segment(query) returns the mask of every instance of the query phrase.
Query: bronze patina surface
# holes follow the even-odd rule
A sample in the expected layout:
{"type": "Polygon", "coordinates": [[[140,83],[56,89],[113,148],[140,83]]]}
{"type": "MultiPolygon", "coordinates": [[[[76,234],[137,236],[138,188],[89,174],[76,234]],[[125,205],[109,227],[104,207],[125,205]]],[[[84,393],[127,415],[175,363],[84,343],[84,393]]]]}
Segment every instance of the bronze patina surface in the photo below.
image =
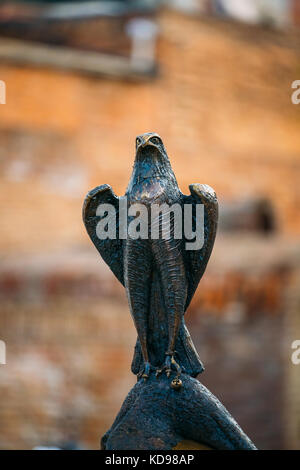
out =
{"type": "MultiPolygon", "coordinates": [[[[193,229],[196,225],[196,206],[201,204],[204,208],[204,242],[200,248],[195,250],[188,249],[184,230],[181,239],[175,236],[174,221],[175,213],[170,213],[171,229],[168,237],[153,239],[150,232],[148,237],[134,239],[128,236],[124,237],[124,228],[120,221],[120,198],[115,195],[109,185],[102,185],[89,192],[84,202],[83,217],[87,232],[106,263],[126,289],[130,311],[137,331],[137,338],[132,365],[132,372],[137,375],[138,382],[128,395],[112,427],[101,441],[104,449],[171,449],[184,440],[194,441],[216,449],[256,449],[223,406],[195,377],[204,370],[184,321],[184,315],[207,266],[215,240],[218,218],[218,205],[215,192],[208,185],[190,184],[190,195],[183,195],[179,188],[162,140],[157,133],[146,133],[136,138],[136,155],[132,175],[125,195],[127,210],[134,204],[142,204],[146,209],[151,221],[150,230],[155,226],[163,226],[165,219],[160,211],[154,219],[150,213],[154,205],[171,207],[178,204],[183,210],[186,204],[192,207],[193,229]],[[97,225],[101,219],[96,213],[100,204],[109,204],[114,207],[117,221],[115,238],[100,239],[97,234],[97,225]]],[[[126,227],[134,219],[129,217],[126,227]]]]}

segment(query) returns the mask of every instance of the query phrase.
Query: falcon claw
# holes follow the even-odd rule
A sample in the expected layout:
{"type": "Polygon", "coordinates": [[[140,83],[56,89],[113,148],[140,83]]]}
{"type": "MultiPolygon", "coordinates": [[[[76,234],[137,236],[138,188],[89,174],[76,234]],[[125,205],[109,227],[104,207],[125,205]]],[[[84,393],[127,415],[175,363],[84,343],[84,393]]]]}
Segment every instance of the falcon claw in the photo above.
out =
{"type": "Polygon", "coordinates": [[[143,369],[137,374],[137,378],[140,379],[142,378],[146,382],[150,375],[151,371],[153,368],[149,362],[145,362],[144,365],[143,369]]]}
{"type": "Polygon", "coordinates": [[[171,364],[175,367],[176,371],[177,372],[176,377],[179,377],[181,374],[182,370],[178,363],[175,360],[173,356],[172,356],[171,360],[171,364]]]}
{"type": "Polygon", "coordinates": [[[176,374],[176,378],[177,378],[181,375],[182,371],[182,369],[179,364],[175,361],[174,356],[167,355],[165,363],[160,369],[157,369],[156,373],[156,377],[157,377],[163,373],[164,372],[165,372],[167,377],[169,378],[172,372],[172,370],[175,370],[176,374]]]}

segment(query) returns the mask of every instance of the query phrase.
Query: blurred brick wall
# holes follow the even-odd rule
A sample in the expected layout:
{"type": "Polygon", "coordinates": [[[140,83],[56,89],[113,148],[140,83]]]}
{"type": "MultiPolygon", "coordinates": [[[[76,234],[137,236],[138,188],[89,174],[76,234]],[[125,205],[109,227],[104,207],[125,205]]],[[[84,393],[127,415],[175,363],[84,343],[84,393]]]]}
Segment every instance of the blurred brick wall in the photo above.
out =
{"type": "Polygon", "coordinates": [[[134,379],[129,371],[135,336],[124,293],[97,255],[86,234],[81,219],[82,200],[87,190],[101,183],[110,183],[118,195],[124,192],[132,167],[135,135],[155,129],[163,136],[182,190],[186,192],[193,181],[207,183],[215,188],[221,200],[257,195],[267,197],[275,207],[279,233],[271,238],[250,237],[225,240],[218,239],[208,270],[198,290],[188,316],[194,339],[207,368],[201,379],[228,407],[258,445],[265,448],[287,447],[286,389],[294,387],[285,377],[288,362],[280,333],[285,331],[288,308],[284,299],[289,287],[290,276],[299,266],[299,245],[296,238],[300,233],[299,197],[299,107],[290,105],[291,83],[299,76],[299,33],[270,31],[211,20],[201,20],[167,12],[161,15],[161,36],[159,52],[161,71],[156,81],[140,84],[88,78],[44,69],[21,68],[0,64],[0,78],[7,83],[7,104],[0,107],[0,193],[1,229],[0,310],[1,338],[7,342],[7,366],[1,366],[0,448],[28,448],[40,444],[59,444],[74,440],[82,446],[97,448],[101,436],[111,423],[134,379]]]}
{"type": "Polygon", "coordinates": [[[293,20],[295,25],[299,26],[300,24],[300,4],[298,0],[292,0],[292,14],[293,20]]]}
{"type": "Polygon", "coordinates": [[[285,349],[289,351],[289,358],[288,365],[285,376],[286,383],[285,392],[285,400],[286,404],[285,411],[285,418],[288,425],[287,429],[286,438],[290,449],[299,450],[300,446],[300,397],[299,393],[300,385],[300,364],[297,365],[292,362],[291,355],[295,350],[291,349],[292,343],[296,340],[300,341],[300,291],[299,287],[300,283],[300,274],[298,273],[294,277],[290,287],[286,295],[287,308],[285,318],[284,328],[285,334],[285,349]]]}
{"type": "MultiPolygon", "coordinates": [[[[1,448],[30,448],[36,445],[69,445],[72,441],[85,448],[97,448],[101,436],[108,429],[124,398],[136,378],[129,372],[136,336],[123,288],[116,281],[93,249],[11,258],[2,264],[0,274],[1,336],[7,343],[7,365],[1,367],[1,448]]],[[[276,240],[260,237],[250,243],[247,236],[238,240],[217,239],[216,249],[205,277],[201,283],[187,315],[187,320],[195,343],[207,370],[198,378],[220,398],[260,448],[287,448],[286,437],[291,428],[286,405],[286,383],[283,379],[287,369],[290,346],[284,347],[284,332],[291,327],[285,301],[293,268],[292,258],[299,257],[300,251],[298,246],[279,252],[276,240]],[[255,265],[250,261],[261,252],[265,252],[265,259],[255,265]],[[220,254],[229,253],[232,261],[231,266],[220,254]],[[240,255],[243,246],[247,246],[249,258],[240,255]]]]}
{"type": "Polygon", "coordinates": [[[215,188],[220,198],[235,198],[255,195],[268,197],[274,203],[280,230],[290,234],[300,234],[299,201],[299,107],[291,105],[291,83],[297,78],[300,44],[298,34],[262,30],[257,28],[212,21],[203,21],[166,12],[161,18],[161,39],[159,51],[161,73],[157,80],[145,84],[126,83],[104,79],[99,80],[47,70],[14,67],[0,64],[0,75],[7,85],[7,104],[1,107],[0,118],[1,141],[5,142],[1,149],[1,190],[0,209],[2,215],[0,249],[4,252],[34,250],[38,251],[64,245],[89,244],[83,228],[78,222],[83,194],[90,188],[104,182],[110,183],[118,195],[124,192],[130,174],[134,153],[134,136],[146,131],[156,130],[163,136],[182,190],[187,193],[189,184],[195,180],[208,183],[215,188]],[[22,231],[16,230],[13,214],[17,214],[22,231]]]}
{"type": "Polygon", "coordinates": [[[0,406],[1,426],[0,447],[7,449],[22,448],[29,449],[37,445],[52,445],[65,446],[74,441],[81,448],[99,448],[100,437],[108,429],[122,402],[134,382],[134,377],[128,374],[135,336],[125,304],[103,299],[97,302],[73,300],[69,297],[48,300],[46,304],[37,302],[24,302],[20,305],[16,304],[3,303],[1,314],[1,334],[5,339],[7,346],[7,366],[1,366],[1,402],[0,406]]]}

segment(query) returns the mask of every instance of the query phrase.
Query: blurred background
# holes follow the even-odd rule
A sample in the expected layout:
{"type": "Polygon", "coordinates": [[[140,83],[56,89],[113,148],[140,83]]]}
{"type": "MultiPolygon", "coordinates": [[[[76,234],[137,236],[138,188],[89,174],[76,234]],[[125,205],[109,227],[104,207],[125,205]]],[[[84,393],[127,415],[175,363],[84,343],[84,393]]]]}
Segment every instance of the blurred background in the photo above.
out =
{"type": "Polygon", "coordinates": [[[101,437],[110,426],[135,378],[129,370],[136,336],[124,292],[89,241],[80,216],[84,195],[94,186],[108,182],[119,196],[124,194],[134,160],[135,135],[154,130],[162,136],[182,191],[187,194],[190,182],[209,183],[216,191],[220,201],[220,228],[211,260],[185,318],[206,370],[199,378],[225,405],[257,446],[264,449],[300,449],[300,366],[291,364],[292,342],[300,337],[300,131],[300,106],[292,105],[292,82],[300,78],[300,0],[233,0],[107,1],[0,2],[0,79],[6,83],[6,104],[0,106],[0,301],[0,339],[7,343],[7,365],[0,365],[0,449],[29,449],[41,445],[97,450],[101,437]]]}

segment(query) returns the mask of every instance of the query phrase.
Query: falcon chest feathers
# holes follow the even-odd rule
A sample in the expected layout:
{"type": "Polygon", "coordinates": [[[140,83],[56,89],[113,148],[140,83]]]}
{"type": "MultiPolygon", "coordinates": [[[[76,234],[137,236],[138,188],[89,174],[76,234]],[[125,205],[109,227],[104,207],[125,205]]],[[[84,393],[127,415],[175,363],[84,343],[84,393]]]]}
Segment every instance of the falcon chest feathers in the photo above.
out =
{"type": "MultiPolygon", "coordinates": [[[[152,371],[158,375],[162,373],[175,374],[171,385],[179,389],[181,381],[179,377],[182,372],[194,377],[203,371],[203,367],[184,322],[184,315],[204,272],[213,248],[217,228],[218,210],[217,198],[213,190],[208,185],[190,184],[190,196],[185,196],[180,191],[161,138],[155,133],[147,133],[136,138],[136,155],[132,175],[125,195],[128,209],[134,204],[139,203],[146,207],[151,220],[149,235],[146,239],[119,236],[125,229],[119,225],[119,199],[108,185],[102,185],[89,192],[85,200],[83,210],[83,219],[89,235],[104,260],[126,289],[130,311],[137,331],[137,339],[131,371],[146,380],[152,371]],[[153,225],[161,226],[164,222],[161,212],[155,219],[151,218],[150,211],[154,204],[178,205],[182,208],[191,204],[194,227],[196,223],[196,206],[201,203],[204,208],[204,242],[200,249],[187,250],[184,232],[182,238],[175,237],[172,223],[169,237],[152,239],[151,232],[153,225]],[[100,204],[111,204],[115,207],[117,222],[116,239],[100,239],[97,235],[97,225],[102,217],[97,215],[97,209],[100,204]]],[[[173,220],[171,212],[168,220],[173,220]]]]}

